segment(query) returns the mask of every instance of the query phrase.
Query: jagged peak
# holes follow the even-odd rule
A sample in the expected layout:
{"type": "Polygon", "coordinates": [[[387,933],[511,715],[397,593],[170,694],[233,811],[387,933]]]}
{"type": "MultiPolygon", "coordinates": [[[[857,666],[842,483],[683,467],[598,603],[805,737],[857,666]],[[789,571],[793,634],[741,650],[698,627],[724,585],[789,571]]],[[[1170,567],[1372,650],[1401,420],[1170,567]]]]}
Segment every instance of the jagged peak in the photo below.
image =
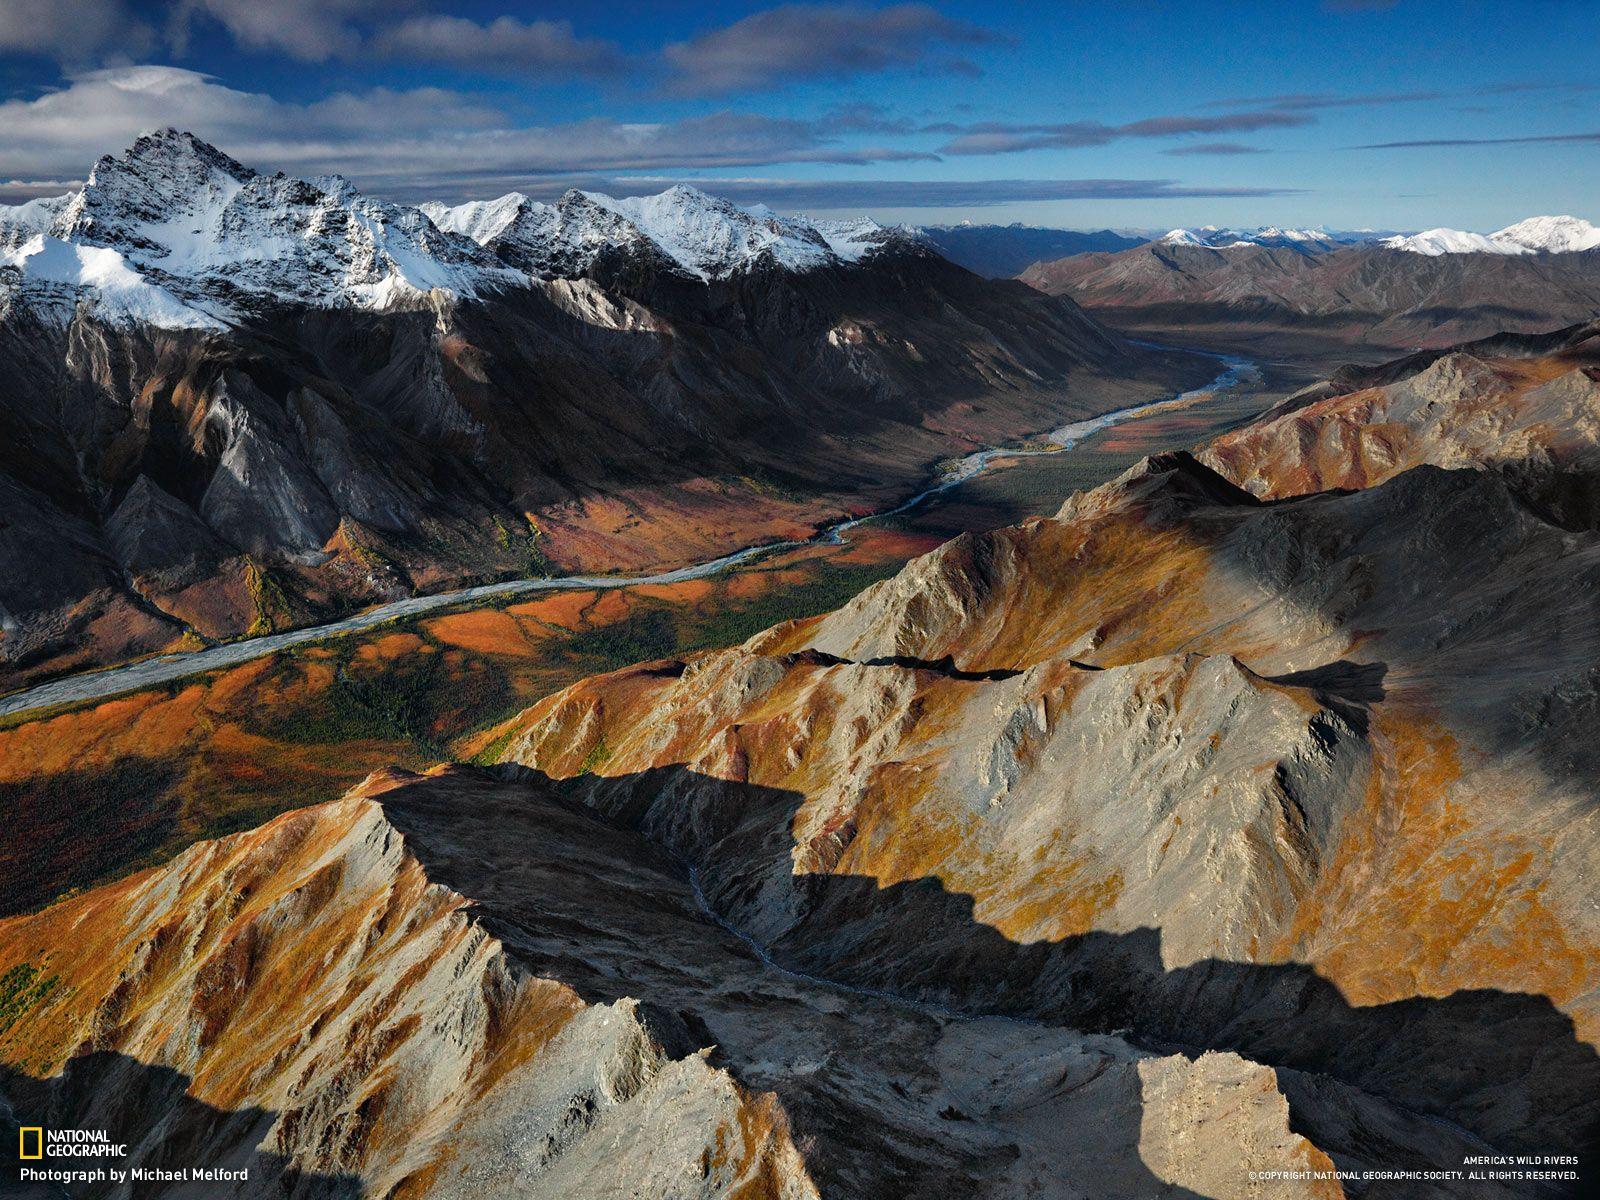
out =
{"type": "Polygon", "coordinates": [[[177,185],[220,174],[240,185],[259,174],[207,142],[190,133],[168,128],[141,134],[118,155],[102,155],[91,170],[83,192],[89,194],[125,185],[131,180],[171,185],[170,203],[181,203],[185,198],[177,185]]]}
{"type": "Polygon", "coordinates": [[[164,158],[187,157],[213,164],[243,178],[247,178],[256,174],[255,170],[237,161],[214,145],[188,131],[181,131],[171,126],[143,132],[122,152],[121,160],[128,161],[158,157],[164,158]]]}
{"type": "Polygon", "coordinates": [[[327,307],[416,307],[436,293],[466,298],[543,279],[583,277],[604,256],[620,253],[660,270],[707,282],[758,268],[802,272],[858,261],[907,236],[869,220],[817,224],[758,206],[742,206],[683,182],[651,195],[619,198],[572,188],[553,206],[514,191],[491,201],[405,206],[369,197],[341,174],[305,178],[256,172],[188,131],[167,127],[143,133],[119,154],[101,157],[82,190],[59,204],[0,214],[0,265],[14,269],[5,286],[59,317],[82,299],[96,300],[104,320],[211,327],[281,301],[327,307]]]}

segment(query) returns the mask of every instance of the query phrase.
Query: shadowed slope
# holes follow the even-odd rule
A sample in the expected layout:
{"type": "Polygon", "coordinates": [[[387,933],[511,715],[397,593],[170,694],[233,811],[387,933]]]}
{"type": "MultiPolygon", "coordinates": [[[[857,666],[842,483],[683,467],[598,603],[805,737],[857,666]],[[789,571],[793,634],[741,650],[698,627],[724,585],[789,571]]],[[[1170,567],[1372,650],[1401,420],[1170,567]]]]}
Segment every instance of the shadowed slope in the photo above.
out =
{"type": "Polygon", "coordinates": [[[1586,899],[1597,863],[1593,747],[1583,727],[1599,636],[1600,543],[1531,514],[1494,474],[1419,468],[1369,491],[1263,504],[1185,455],[1171,455],[1068,503],[1058,518],[952,542],[824,619],[780,627],[736,650],[576,684],[512,722],[507,757],[573,781],[577,794],[701,861],[712,900],[794,961],[956,999],[1131,1027],[1170,1041],[1237,1047],[1287,1067],[1323,1072],[1511,1146],[1587,1145],[1593,1126],[1600,932],[1586,899]],[[979,927],[1029,949],[1004,970],[1005,952],[938,933],[979,927]],[[931,887],[962,897],[968,913],[897,897],[931,887]],[[796,805],[748,804],[750,787],[796,795],[796,805]],[[958,673],[917,668],[950,655],[958,673]]]}
{"type": "MultiPolygon", "coordinates": [[[[170,866],[0,926],[0,964],[40,961],[52,985],[32,992],[0,1039],[22,1120],[95,1121],[145,1136],[140,1155],[248,1159],[257,1145],[293,1171],[353,1175],[368,1195],[690,1196],[797,1197],[824,1195],[1026,1196],[1246,1196],[1248,1170],[1287,1163],[1326,1168],[1328,1159],[1288,1127],[1289,1113],[1273,1072],[1226,1053],[1196,1057],[1138,1050],[1119,1037],[1075,1034],[1048,1024],[981,1019],[785,971],[705,912],[684,866],[632,832],[609,827],[538,788],[454,770],[428,776],[380,774],[347,799],[290,814],[250,833],[199,845],[170,866]],[[1197,1114],[1220,1132],[1214,1144],[1196,1147],[1187,1135],[1197,1114]],[[110,1080],[166,1079],[142,1100],[110,1080]]],[[[1377,1101],[1343,1090],[1352,1109],[1405,1123],[1377,1101]]],[[[752,793],[752,807],[785,801],[752,793]]],[[[1441,1132],[1438,1147],[1468,1144],[1441,1132]]],[[[308,1182],[289,1194],[319,1195],[308,1182]]]]}

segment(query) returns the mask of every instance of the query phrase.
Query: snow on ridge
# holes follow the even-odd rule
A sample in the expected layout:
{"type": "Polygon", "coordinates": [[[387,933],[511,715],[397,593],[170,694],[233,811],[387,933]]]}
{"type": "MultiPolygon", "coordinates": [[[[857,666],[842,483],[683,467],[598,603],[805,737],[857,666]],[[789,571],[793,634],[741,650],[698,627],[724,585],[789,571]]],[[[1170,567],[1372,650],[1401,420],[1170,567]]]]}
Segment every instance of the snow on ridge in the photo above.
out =
{"type": "Polygon", "coordinates": [[[11,268],[26,278],[36,298],[70,311],[84,292],[103,314],[118,322],[131,319],[165,328],[221,329],[222,322],[150,282],[130,266],[122,254],[111,248],[69,243],[40,232],[12,251],[0,253],[0,268],[11,268]]]}
{"type": "Polygon", "coordinates": [[[529,207],[546,208],[519,192],[512,192],[496,199],[484,201],[471,201],[452,207],[436,202],[425,202],[417,207],[441,230],[466,236],[483,246],[507,230],[529,207]]]}
{"type": "Polygon", "coordinates": [[[603,193],[572,190],[551,206],[515,193],[493,200],[449,207],[432,202],[421,207],[441,228],[465,234],[517,266],[545,278],[582,274],[604,252],[616,250],[657,256],[668,268],[702,281],[721,279],[764,261],[795,272],[862,260],[897,233],[866,218],[838,223],[783,216],[763,205],[741,206],[681,183],[654,195],[617,198],[603,193]]]}
{"type": "Polygon", "coordinates": [[[1568,215],[1530,217],[1504,228],[1491,235],[1494,239],[1523,245],[1531,250],[1558,253],[1578,252],[1600,248],[1600,229],[1588,221],[1568,215]]]}
{"type": "Polygon", "coordinates": [[[807,224],[781,217],[766,208],[748,210],[684,185],[676,185],[656,195],[619,199],[588,192],[589,199],[628,219],[687,273],[705,280],[723,277],[749,262],[768,254],[780,266],[796,271],[828,265],[833,256],[823,237],[807,224]]]}
{"type": "MultiPolygon", "coordinates": [[[[464,236],[439,230],[422,211],[369,198],[340,176],[309,180],[257,173],[189,134],[169,129],[141,136],[119,156],[102,156],[82,189],[54,206],[40,245],[0,233],[0,247],[11,251],[0,263],[0,288],[61,314],[67,296],[91,300],[104,320],[209,329],[263,305],[290,301],[318,307],[417,307],[436,291],[470,297],[490,288],[519,286],[524,278],[464,236]]],[[[5,212],[0,222],[22,231],[17,216],[5,212]]],[[[25,215],[37,228],[40,212],[25,215]]]]}
{"type": "Polygon", "coordinates": [[[15,206],[0,205],[0,251],[14,250],[33,236],[48,231],[60,213],[74,198],[76,192],[57,196],[36,198],[15,206]]]}
{"type": "Polygon", "coordinates": [[[1250,230],[1203,226],[1192,228],[1176,228],[1156,239],[1157,244],[1195,246],[1211,248],[1230,248],[1246,246],[1287,247],[1304,249],[1333,247],[1345,239],[1320,229],[1267,226],[1250,230]]]}
{"type": "Polygon", "coordinates": [[[1489,234],[1446,228],[1431,229],[1415,234],[1385,238],[1381,244],[1392,249],[1431,256],[1478,253],[1514,256],[1541,253],[1569,253],[1600,249],[1600,229],[1586,220],[1570,216],[1539,216],[1525,219],[1489,234]]]}
{"type": "Polygon", "coordinates": [[[1444,227],[1440,227],[1405,236],[1399,236],[1383,239],[1381,244],[1392,249],[1433,257],[1455,254],[1480,253],[1504,255],[1518,255],[1530,253],[1529,248],[1513,242],[1499,240],[1492,236],[1444,227]]]}
{"type": "Polygon", "coordinates": [[[846,262],[857,262],[895,237],[920,239],[924,236],[918,231],[912,231],[903,226],[886,227],[869,217],[863,216],[854,219],[838,220],[810,220],[810,225],[821,235],[835,255],[846,262]]]}
{"type": "Polygon", "coordinates": [[[65,196],[0,209],[0,300],[17,295],[59,315],[87,298],[104,319],[206,329],[278,302],[379,309],[422,306],[435,294],[461,299],[531,285],[531,280],[582,276],[606,253],[638,254],[691,278],[709,282],[766,263],[794,272],[859,261],[904,231],[885,229],[870,221],[816,222],[780,215],[762,206],[742,207],[681,184],[653,196],[619,198],[573,190],[551,206],[518,193],[459,205],[401,206],[366,196],[341,175],[307,179],[257,172],[196,137],[170,128],[140,135],[124,152],[98,159],[83,189],[65,196]]]}
{"type": "Polygon", "coordinates": [[[1174,229],[1156,239],[1156,244],[1193,246],[1221,249],[1249,246],[1289,247],[1312,251],[1365,243],[1428,256],[1478,253],[1515,256],[1539,253],[1568,253],[1600,249],[1600,228],[1585,220],[1570,216],[1542,216],[1529,218],[1488,234],[1443,227],[1406,234],[1380,235],[1369,230],[1338,232],[1324,229],[1269,226],[1248,230],[1208,226],[1174,229]]]}

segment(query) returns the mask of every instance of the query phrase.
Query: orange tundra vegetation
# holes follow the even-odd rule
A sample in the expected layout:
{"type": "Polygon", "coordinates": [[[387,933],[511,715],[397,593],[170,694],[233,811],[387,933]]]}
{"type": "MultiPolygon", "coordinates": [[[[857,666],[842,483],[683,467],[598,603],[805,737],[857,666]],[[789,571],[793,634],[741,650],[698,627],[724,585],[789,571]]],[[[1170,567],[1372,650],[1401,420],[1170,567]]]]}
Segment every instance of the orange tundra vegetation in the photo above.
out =
{"type": "Polygon", "coordinates": [[[26,714],[0,727],[0,795],[19,835],[0,841],[0,872],[9,882],[2,911],[17,911],[171,855],[195,839],[249,827],[280,811],[337,796],[366,773],[392,763],[419,768],[449,756],[474,757],[493,744],[493,724],[543,695],[597,670],[681,647],[738,640],[783,615],[828,608],[895,566],[915,539],[891,535],[842,548],[809,548],[736,575],[647,588],[555,593],[491,608],[453,612],[303,648],[143,692],[58,713],[26,714]]]}

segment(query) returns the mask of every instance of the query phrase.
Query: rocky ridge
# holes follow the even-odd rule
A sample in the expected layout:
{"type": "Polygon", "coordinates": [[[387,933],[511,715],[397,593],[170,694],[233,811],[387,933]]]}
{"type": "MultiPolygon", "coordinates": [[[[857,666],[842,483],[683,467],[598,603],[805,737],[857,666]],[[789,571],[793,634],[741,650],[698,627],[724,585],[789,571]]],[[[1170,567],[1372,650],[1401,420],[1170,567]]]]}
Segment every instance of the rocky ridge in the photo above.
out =
{"type": "MultiPolygon", "coordinates": [[[[110,1127],[132,1144],[132,1166],[195,1160],[253,1172],[253,1180],[207,1194],[463,1196],[480,1194],[801,1198],[821,1195],[1056,1196],[1289,1194],[1244,1185],[1245,1171],[1287,1164],[1326,1169],[1328,1158],[1288,1126],[1289,1109],[1275,1073],[1231,1054],[1152,1054],[1113,1036],[1078,1034],[1041,1023],[978,1020],[781,971],[704,912],[684,868],[635,834],[606,826],[537,788],[458,771],[378,774],[345,799],[287,815],[256,831],[197,846],[168,866],[0,927],[0,978],[28,972],[27,1005],[0,1038],[7,1094],[26,1117],[110,1127]],[[1220,1135],[1207,1147],[1188,1136],[1198,1118],[1220,1135]]],[[[1375,1101],[1336,1089],[1329,1101],[1383,1116],[1375,1101]]]]}
{"type": "MultiPolygon", "coordinates": [[[[1243,1055],[1299,1077],[1334,1080],[1422,1119],[1441,1118],[1502,1149],[1560,1145],[1587,1155],[1598,1143],[1600,927],[1585,900],[1600,857],[1587,715],[1599,701],[1591,665],[1600,647],[1600,546],[1589,522],[1532,502],[1514,428],[1529,430],[1555,478],[1592,478],[1592,383],[1578,361],[1475,364],[1450,355],[1376,399],[1356,394],[1289,411],[1219,440],[1206,457],[1238,482],[1183,454],[1156,459],[1067,504],[1057,518],[950,543],[826,618],[778,628],[738,649],[599,677],[551,697],[508,726],[507,758],[560,780],[588,805],[638,825],[698,864],[713,905],[792,966],[973,1011],[1000,1012],[1243,1055]],[[1340,476],[1311,470],[1320,450],[1397,446],[1380,473],[1340,476]],[[1520,368],[1524,390],[1513,404],[1486,402],[1483,386],[1503,398],[1520,368]]],[[[1289,1091],[1296,1126],[1341,1165],[1364,1161],[1357,1143],[1329,1138],[1289,1091]]]]}
{"type": "Polygon", "coordinates": [[[1218,439],[1203,452],[1205,461],[1259,497],[1278,498],[1337,488],[1360,488],[1378,484],[1422,463],[1493,470],[1536,510],[1568,528],[1596,529],[1600,519],[1595,488],[1600,475],[1600,352],[1591,329],[1577,331],[1560,352],[1532,357],[1510,355],[1495,346],[1465,348],[1444,354],[1398,378],[1368,386],[1361,372],[1305,391],[1247,426],[1218,439]]]}

